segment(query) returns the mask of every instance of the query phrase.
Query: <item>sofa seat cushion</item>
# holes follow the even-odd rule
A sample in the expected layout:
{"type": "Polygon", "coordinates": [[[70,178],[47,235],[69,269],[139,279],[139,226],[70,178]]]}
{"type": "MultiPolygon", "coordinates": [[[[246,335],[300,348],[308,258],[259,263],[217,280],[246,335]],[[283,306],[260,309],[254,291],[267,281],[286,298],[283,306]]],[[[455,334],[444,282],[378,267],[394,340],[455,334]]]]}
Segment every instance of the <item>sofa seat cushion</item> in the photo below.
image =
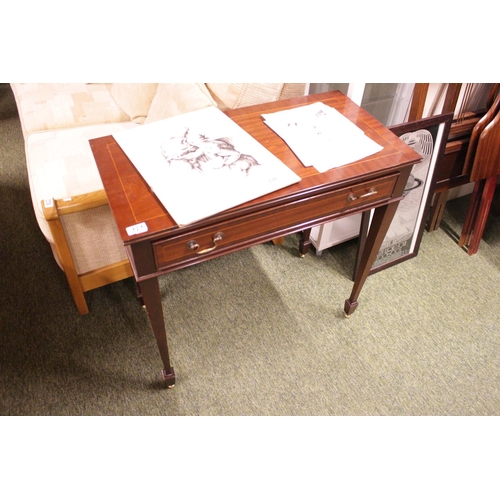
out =
{"type": "MultiPolygon", "coordinates": [[[[48,223],[43,216],[42,201],[48,199],[63,199],[103,189],[103,185],[88,141],[93,138],[111,135],[116,132],[141,125],[127,122],[99,125],[41,132],[30,134],[26,141],[26,155],[31,195],[36,218],[41,230],[48,241],[53,244],[53,240],[48,223]]],[[[64,216],[63,221],[78,273],[84,273],[126,258],[123,250],[123,246],[108,206],[64,216]]]]}
{"type": "Polygon", "coordinates": [[[98,124],[130,121],[129,117],[114,100],[111,94],[112,84],[88,83],[11,83],[16,100],[24,136],[34,132],[98,124]]]}

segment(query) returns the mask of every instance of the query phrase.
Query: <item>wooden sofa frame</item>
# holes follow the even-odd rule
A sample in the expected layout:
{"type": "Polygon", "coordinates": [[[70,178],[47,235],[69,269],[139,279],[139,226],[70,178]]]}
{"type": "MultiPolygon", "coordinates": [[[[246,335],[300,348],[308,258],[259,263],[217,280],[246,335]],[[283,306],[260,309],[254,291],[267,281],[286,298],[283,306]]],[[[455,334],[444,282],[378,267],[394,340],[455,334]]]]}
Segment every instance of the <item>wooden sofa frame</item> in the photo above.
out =
{"type": "Polygon", "coordinates": [[[61,219],[62,216],[103,206],[109,203],[104,189],[66,199],[49,199],[42,201],[42,208],[44,216],[48,223],[60,261],[62,267],[67,279],[78,312],[83,315],[90,313],[84,292],[131,277],[133,273],[128,259],[88,272],[78,275],[61,219]]]}

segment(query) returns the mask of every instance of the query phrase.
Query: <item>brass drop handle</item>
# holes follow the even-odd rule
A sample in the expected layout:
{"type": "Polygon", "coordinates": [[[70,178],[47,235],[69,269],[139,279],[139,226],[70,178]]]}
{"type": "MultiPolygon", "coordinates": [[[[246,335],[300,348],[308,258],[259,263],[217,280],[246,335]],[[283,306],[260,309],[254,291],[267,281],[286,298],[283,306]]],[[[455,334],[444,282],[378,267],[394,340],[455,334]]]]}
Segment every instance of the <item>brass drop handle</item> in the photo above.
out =
{"type": "Polygon", "coordinates": [[[199,245],[195,240],[191,240],[186,243],[186,247],[190,250],[196,251],[196,254],[199,255],[205,254],[211,252],[216,249],[218,244],[224,238],[224,233],[218,232],[212,237],[213,246],[202,250],[197,250],[199,249],[199,245]]]}
{"type": "Polygon", "coordinates": [[[360,196],[357,196],[353,193],[349,194],[347,198],[348,203],[349,202],[354,201],[359,198],[365,198],[371,196],[372,196],[378,193],[376,189],[374,188],[370,188],[370,190],[366,193],[360,196]]]}

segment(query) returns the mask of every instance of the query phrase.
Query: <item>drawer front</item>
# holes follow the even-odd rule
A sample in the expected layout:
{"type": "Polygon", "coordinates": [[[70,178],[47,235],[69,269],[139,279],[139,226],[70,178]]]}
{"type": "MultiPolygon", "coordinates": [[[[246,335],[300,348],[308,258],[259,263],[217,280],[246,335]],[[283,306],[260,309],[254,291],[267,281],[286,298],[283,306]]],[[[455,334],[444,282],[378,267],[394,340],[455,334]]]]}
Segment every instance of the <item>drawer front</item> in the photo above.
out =
{"type": "Polygon", "coordinates": [[[219,255],[263,241],[272,239],[274,233],[294,232],[327,221],[321,220],[342,212],[349,212],[382,200],[391,198],[398,176],[395,174],[328,193],[324,193],[278,207],[272,208],[202,228],[153,243],[153,248],[157,270],[175,269],[219,255]]]}

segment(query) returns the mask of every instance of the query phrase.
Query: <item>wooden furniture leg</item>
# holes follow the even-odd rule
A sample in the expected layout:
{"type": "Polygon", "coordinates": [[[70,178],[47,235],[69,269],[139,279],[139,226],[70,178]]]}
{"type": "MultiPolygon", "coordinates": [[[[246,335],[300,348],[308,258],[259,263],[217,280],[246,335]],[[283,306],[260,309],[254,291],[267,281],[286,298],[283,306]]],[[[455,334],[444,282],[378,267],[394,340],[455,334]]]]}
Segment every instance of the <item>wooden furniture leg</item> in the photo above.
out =
{"type": "Polygon", "coordinates": [[[359,264],[355,272],[354,283],[350,297],[345,302],[344,313],[347,318],[354,312],[358,305],[357,299],[367,278],[391,223],[399,205],[399,201],[375,209],[369,231],[359,260],[359,264]]]}
{"type": "Polygon", "coordinates": [[[310,228],[303,231],[299,234],[300,239],[299,244],[299,249],[300,257],[305,257],[305,256],[308,252],[311,244],[310,239],[310,235],[312,228],[310,228]]]}
{"type": "Polygon", "coordinates": [[[74,301],[78,311],[82,315],[88,314],[89,311],[81,284],[77,273],[75,264],[67,241],[62,223],[59,217],[56,200],[51,199],[42,201],[42,208],[44,216],[48,223],[57,251],[64,272],[74,301]]]}
{"type": "Polygon", "coordinates": [[[368,210],[362,213],[360,224],[360,230],[358,239],[358,243],[356,251],[355,265],[353,269],[352,280],[354,283],[360,264],[360,259],[366,244],[366,239],[370,225],[370,220],[371,210],[368,210]]]}
{"type": "Polygon", "coordinates": [[[481,198],[481,200],[476,219],[472,232],[472,236],[470,244],[467,252],[469,256],[477,253],[482,237],[488,216],[498,179],[498,174],[487,179],[486,179],[483,192],[481,198]]]}
{"type": "Polygon", "coordinates": [[[429,216],[429,220],[427,228],[428,232],[436,231],[440,226],[448,198],[449,194],[448,190],[436,193],[435,197],[434,202],[431,208],[429,216]]]}
{"type": "Polygon", "coordinates": [[[167,337],[160,293],[158,278],[149,278],[137,284],[139,289],[142,300],[147,311],[163,364],[164,368],[162,372],[165,383],[168,388],[172,388],[175,384],[175,373],[170,361],[167,337]]]}
{"type": "Polygon", "coordinates": [[[461,248],[469,245],[472,234],[473,228],[476,222],[478,211],[482,195],[484,188],[484,180],[479,180],[474,183],[474,186],[461,234],[458,244],[461,248]]]}

